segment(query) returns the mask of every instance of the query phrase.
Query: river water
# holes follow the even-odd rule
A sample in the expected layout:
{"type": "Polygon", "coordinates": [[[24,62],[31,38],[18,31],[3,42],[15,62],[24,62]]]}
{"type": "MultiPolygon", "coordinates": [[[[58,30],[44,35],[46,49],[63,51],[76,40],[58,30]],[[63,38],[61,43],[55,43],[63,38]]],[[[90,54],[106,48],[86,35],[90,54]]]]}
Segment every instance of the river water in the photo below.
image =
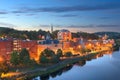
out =
{"type": "Polygon", "coordinates": [[[115,51],[117,52],[113,52],[112,54],[105,54],[98,57],[97,55],[96,58],[92,59],[93,60],[80,61],[72,65],[66,67],[56,72],[46,76],[39,76],[31,80],[120,80],[120,53],[119,51],[115,51]]]}

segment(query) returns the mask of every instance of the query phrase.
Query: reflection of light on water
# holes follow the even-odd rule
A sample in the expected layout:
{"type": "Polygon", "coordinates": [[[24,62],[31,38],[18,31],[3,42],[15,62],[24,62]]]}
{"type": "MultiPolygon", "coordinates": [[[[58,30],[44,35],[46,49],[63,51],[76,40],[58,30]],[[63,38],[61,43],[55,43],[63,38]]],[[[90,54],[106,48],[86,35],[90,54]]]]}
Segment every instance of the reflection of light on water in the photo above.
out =
{"type": "Polygon", "coordinates": [[[112,54],[109,55],[111,60],[112,57],[112,54]]]}
{"type": "Polygon", "coordinates": [[[97,54],[96,58],[98,59],[99,57],[97,54]]]}

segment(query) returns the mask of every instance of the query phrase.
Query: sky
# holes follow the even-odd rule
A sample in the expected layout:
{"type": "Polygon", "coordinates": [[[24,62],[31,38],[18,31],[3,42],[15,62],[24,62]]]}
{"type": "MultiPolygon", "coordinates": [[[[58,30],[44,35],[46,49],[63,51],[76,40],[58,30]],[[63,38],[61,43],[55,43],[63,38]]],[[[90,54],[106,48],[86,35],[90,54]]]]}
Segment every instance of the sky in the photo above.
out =
{"type": "Polygon", "coordinates": [[[0,26],[3,27],[8,27],[17,29],[22,30],[38,30],[40,29],[49,31],[52,24],[53,28],[54,26],[54,30],[67,29],[73,32],[78,32],[80,31],[94,33],[92,32],[107,31],[120,32],[120,0],[0,0],[0,26]]]}

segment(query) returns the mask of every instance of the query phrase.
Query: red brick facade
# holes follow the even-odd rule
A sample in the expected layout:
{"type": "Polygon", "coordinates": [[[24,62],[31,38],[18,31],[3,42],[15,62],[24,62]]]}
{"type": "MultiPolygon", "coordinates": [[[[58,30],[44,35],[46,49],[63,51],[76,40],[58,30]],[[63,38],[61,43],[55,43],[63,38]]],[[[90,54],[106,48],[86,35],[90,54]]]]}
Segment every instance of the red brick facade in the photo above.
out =
{"type": "Polygon", "coordinates": [[[35,58],[37,55],[37,41],[33,40],[28,41],[24,40],[0,40],[0,56],[4,56],[6,60],[9,60],[10,59],[10,55],[12,52],[13,51],[21,51],[22,48],[25,48],[29,51],[30,55],[31,58],[35,58]]]}

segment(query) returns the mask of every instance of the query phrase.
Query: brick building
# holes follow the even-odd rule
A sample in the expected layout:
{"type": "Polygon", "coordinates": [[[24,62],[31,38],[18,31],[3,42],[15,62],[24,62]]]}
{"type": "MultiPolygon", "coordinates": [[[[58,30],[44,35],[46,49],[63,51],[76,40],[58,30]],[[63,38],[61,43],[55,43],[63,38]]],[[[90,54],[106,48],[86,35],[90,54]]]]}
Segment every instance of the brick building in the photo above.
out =
{"type": "Polygon", "coordinates": [[[6,60],[9,60],[10,56],[10,54],[13,50],[13,41],[11,40],[3,39],[5,40],[0,39],[0,56],[4,56],[6,60]]]}
{"type": "Polygon", "coordinates": [[[3,39],[5,40],[1,39],[0,40],[0,56],[4,56],[6,60],[9,60],[10,59],[10,55],[12,52],[13,51],[18,51],[18,52],[22,50],[24,48],[25,48],[29,51],[30,55],[30,57],[35,59],[36,56],[38,56],[37,53],[37,41],[35,40],[24,40],[12,39],[8,40],[10,39],[3,39]]]}

